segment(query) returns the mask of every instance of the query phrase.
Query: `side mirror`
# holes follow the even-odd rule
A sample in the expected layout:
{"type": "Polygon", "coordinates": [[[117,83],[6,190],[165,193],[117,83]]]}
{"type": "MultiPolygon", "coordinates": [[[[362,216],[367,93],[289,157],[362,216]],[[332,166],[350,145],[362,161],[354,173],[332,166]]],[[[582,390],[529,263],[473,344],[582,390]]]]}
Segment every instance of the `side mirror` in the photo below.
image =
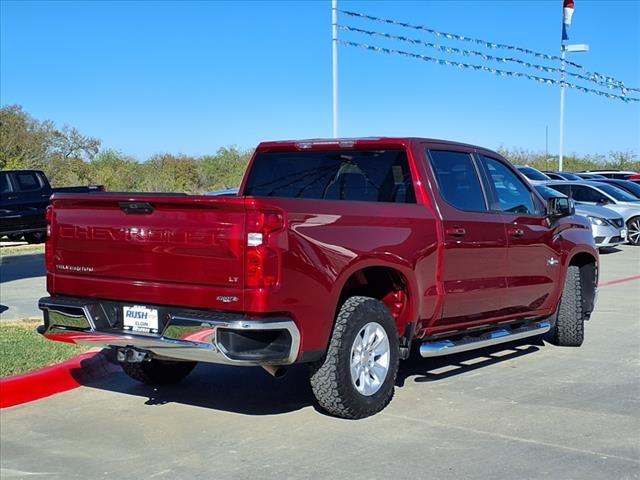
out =
{"type": "Polygon", "coordinates": [[[547,210],[546,208],[547,217],[552,218],[559,218],[572,215],[575,213],[575,206],[572,200],[567,197],[552,197],[547,200],[547,210]]]}
{"type": "Polygon", "coordinates": [[[600,205],[607,205],[611,203],[612,202],[608,199],[604,197],[597,202],[600,205]]]}

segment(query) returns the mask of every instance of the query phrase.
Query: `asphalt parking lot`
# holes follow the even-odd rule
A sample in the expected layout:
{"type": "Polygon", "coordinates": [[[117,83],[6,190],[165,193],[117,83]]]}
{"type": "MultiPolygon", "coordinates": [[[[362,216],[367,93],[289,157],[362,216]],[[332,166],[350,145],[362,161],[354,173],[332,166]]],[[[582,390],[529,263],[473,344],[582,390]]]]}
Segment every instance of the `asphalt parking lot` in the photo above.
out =
{"type": "Polygon", "coordinates": [[[555,347],[541,342],[512,344],[441,359],[411,359],[401,367],[400,384],[391,405],[380,414],[364,420],[348,421],[329,417],[315,410],[304,367],[293,368],[282,380],[273,379],[259,368],[244,369],[201,364],[182,385],[154,389],[138,384],[119,373],[73,391],[1,411],[1,478],[75,478],[242,479],[247,478],[452,479],[487,478],[627,479],[640,477],[640,279],[629,279],[640,274],[640,248],[627,246],[601,257],[601,286],[597,308],[586,328],[586,343],[579,349],[555,347]]]}

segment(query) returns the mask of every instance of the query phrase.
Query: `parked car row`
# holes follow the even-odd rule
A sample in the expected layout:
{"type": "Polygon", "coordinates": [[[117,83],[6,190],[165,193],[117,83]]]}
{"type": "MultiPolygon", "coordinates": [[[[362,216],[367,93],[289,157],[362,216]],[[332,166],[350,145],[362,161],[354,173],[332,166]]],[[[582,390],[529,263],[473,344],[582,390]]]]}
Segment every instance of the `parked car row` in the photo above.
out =
{"type": "Polygon", "coordinates": [[[606,171],[571,173],[567,172],[542,172],[530,166],[519,166],[518,169],[545,199],[560,193],[572,199],[576,205],[576,213],[585,217],[589,220],[596,245],[600,248],[612,247],[627,242],[634,245],[640,245],[640,183],[622,178],[634,178],[635,172],[619,171],[606,171]]]}

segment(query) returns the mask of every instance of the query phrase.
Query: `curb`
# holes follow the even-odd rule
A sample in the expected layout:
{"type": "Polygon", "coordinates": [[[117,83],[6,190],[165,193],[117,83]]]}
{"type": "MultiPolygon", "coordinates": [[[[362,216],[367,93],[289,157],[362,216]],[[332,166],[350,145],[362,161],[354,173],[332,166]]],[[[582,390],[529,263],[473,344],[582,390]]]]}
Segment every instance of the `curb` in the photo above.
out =
{"type": "Polygon", "coordinates": [[[110,360],[104,351],[84,353],[64,362],[24,374],[0,379],[0,408],[5,408],[22,404],[74,389],[89,382],[99,379],[109,374],[117,372],[121,369],[110,360]]]}

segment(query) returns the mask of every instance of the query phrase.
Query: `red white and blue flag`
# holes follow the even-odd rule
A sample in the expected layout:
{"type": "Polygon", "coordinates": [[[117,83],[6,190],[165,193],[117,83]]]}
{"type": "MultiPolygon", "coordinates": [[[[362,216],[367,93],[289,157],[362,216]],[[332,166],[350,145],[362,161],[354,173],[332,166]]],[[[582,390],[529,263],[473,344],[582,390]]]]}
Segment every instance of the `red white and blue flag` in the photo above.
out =
{"type": "Polygon", "coordinates": [[[563,19],[562,36],[562,40],[568,40],[568,35],[567,31],[571,23],[572,18],[574,11],[574,0],[564,0],[563,5],[563,19]]]}

